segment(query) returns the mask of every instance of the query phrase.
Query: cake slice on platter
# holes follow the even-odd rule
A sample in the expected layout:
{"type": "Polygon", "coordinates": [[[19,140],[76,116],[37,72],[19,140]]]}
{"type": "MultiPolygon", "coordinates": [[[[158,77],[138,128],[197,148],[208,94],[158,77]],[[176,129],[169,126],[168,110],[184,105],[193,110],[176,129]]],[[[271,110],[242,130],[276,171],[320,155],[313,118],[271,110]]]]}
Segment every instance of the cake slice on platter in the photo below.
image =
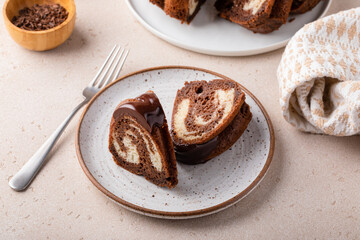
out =
{"type": "Polygon", "coordinates": [[[269,33],[279,29],[283,24],[286,24],[288,18],[290,13],[292,4],[292,0],[276,0],[272,10],[271,13],[270,18],[259,24],[255,26],[249,26],[248,29],[251,30],[256,33],[269,33]]]}
{"type": "Polygon", "coordinates": [[[219,16],[225,19],[238,24],[244,27],[254,27],[258,25],[263,23],[270,18],[273,7],[275,3],[275,0],[217,0],[215,3],[215,7],[219,12],[219,16]]]}
{"type": "Polygon", "coordinates": [[[120,166],[134,174],[142,175],[149,181],[159,186],[173,188],[177,183],[177,172],[175,155],[173,145],[164,112],[158,98],[151,90],[134,99],[128,99],[120,103],[115,110],[112,117],[110,125],[109,144],[109,149],[115,162],[120,166]]]}
{"type": "Polygon", "coordinates": [[[280,28],[286,22],[290,12],[293,0],[216,0],[215,6],[219,12],[219,16],[225,19],[238,24],[256,33],[269,33],[280,28]]]}
{"type": "Polygon", "coordinates": [[[206,1],[204,0],[151,0],[149,1],[163,9],[165,13],[171,17],[181,20],[182,23],[185,22],[189,24],[193,19],[196,15],[200,9],[201,5],[206,1]]]}
{"type": "Polygon", "coordinates": [[[241,90],[240,85],[234,81],[220,79],[216,79],[211,81],[198,81],[186,82],[184,87],[178,90],[174,105],[172,120],[172,128],[171,132],[174,144],[177,160],[187,164],[194,164],[203,163],[220,154],[232,146],[244,132],[252,117],[249,106],[245,102],[245,95],[241,90]]]}

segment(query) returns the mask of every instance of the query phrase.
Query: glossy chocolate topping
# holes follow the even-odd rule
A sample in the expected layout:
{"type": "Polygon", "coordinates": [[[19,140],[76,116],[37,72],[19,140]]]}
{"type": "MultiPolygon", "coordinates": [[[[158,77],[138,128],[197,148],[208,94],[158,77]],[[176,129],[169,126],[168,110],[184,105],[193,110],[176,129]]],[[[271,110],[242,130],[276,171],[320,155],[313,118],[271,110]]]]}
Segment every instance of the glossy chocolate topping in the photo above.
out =
{"type": "Polygon", "coordinates": [[[135,118],[140,122],[142,126],[146,128],[150,133],[155,125],[161,127],[164,123],[165,116],[163,110],[157,97],[151,90],[145,93],[134,99],[129,100],[119,104],[114,112],[113,117],[115,121],[118,121],[121,117],[125,115],[129,115],[135,118]]]}
{"type": "Polygon", "coordinates": [[[186,164],[193,165],[207,162],[209,157],[219,144],[219,139],[217,135],[216,137],[205,143],[201,144],[181,145],[181,146],[174,144],[174,148],[177,160],[186,164]]]}

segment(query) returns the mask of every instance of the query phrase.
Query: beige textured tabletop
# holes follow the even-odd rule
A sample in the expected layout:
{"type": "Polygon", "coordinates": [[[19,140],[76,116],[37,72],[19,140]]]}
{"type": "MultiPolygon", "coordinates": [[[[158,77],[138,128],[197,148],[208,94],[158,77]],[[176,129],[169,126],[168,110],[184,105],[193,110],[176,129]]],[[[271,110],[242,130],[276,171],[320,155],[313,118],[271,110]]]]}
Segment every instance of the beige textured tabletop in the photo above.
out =
{"type": "MultiPolygon", "coordinates": [[[[78,0],[76,27],[70,39],[58,48],[45,52],[34,52],[26,50],[16,44],[8,35],[1,16],[0,25],[0,123],[0,239],[295,239],[360,239],[360,193],[359,189],[360,175],[360,136],[342,138],[307,134],[297,131],[284,120],[280,112],[276,71],[283,49],[251,57],[216,57],[194,53],[171,45],[155,37],[141,26],[131,14],[123,0],[95,1],[78,0]],[[124,74],[150,67],[165,65],[187,65],[210,69],[235,79],[255,94],[267,109],[275,128],[276,148],[272,164],[268,173],[259,186],[247,197],[235,205],[219,213],[205,217],[191,220],[163,220],[142,216],[124,209],[106,198],[86,177],[77,160],[75,149],[75,131],[80,113],[70,124],[58,143],[50,159],[27,191],[18,193],[9,188],[8,181],[23,165],[68,114],[82,100],[81,91],[95,74],[109,51],[116,42],[132,49],[122,72],[124,74]]],[[[359,0],[334,0],[329,14],[359,6],[359,0]]],[[[0,0],[2,6],[5,0],[0,0]]]]}

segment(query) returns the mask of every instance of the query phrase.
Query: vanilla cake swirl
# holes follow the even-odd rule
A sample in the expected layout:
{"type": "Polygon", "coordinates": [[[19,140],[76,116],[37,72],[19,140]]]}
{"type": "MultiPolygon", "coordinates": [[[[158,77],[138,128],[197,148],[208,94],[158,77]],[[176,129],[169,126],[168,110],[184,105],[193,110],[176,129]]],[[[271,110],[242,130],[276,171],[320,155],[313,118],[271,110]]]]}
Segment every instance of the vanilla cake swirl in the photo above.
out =
{"type": "Polygon", "coordinates": [[[151,90],[134,99],[129,99],[124,101],[119,104],[113,114],[110,126],[109,145],[109,149],[113,156],[114,160],[118,165],[131,172],[138,175],[142,175],[148,180],[159,186],[174,187],[177,183],[177,173],[175,155],[171,138],[169,133],[166,119],[163,110],[157,97],[151,90]]]}
{"type": "Polygon", "coordinates": [[[177,160],[189,164],[195,164],[204,162],[220,154],[229,148],[243,133],[251,119],[252,115],[250,111],[250,107],[245,103],[245,94],[242,92],[239,84],[233,81],[229,80],[216,79],[208,82],[204,81],[198,81],[186,82],[184,87],[178,91],[176,96],[172,118],[172,134],[177,160]]]}

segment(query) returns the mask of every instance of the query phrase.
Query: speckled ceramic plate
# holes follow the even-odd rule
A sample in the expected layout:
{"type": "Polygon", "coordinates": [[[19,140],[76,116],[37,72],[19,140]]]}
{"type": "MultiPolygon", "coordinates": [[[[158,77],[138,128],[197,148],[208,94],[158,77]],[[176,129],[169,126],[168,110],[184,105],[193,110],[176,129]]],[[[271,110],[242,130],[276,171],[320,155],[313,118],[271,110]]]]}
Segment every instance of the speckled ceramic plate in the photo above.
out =
{"type": "Polygon", "coordinates": [[[291,37],[301,28],[306,24],[324,16],[328,10],[332,0],[323,0],[312,10],[304,14],[291,16],[289,18],[294,20],[282,26],[279,30],[269,34],[256,34],[238,25],[217,17],[217,12],[214,6],[214,0],[207,0],[199,12],[190,25],[184,24],[177,20],[169,17],[158,7],[150,3],[149,0],[126,0],[128,6],[132,13],[141,24],[148,30],[155,35],[170,43],[183,48],[197,52],[206,54],[224,56],[244,56],[257,54],[271,51],[285,46],[291,37]]]}
{"type": "Polygon", "coordinates": [[[196,80],[210,80],[218,78],[229,79],[224,76],[207,70],[184,67],[172,66],[148,69],[128,75],[116,81],[97,94],[85,109],[80,121],[76,137],[76,149],[80,164],[87,176],[96,187],[109,197],[126,208],[146,215],[163,218],[189,218],[202,216],[217,212],[231,206],[248,194],[261,181],[269,167],[274,152],[274,135],[270,119],[263,107],[253,94],[244,88],[242,89],[246,94],[246,102],[250,105],[253,116],[248,128],[238,141],[226,152],[204,164],[192,166],[178,163],[178,184],[174,189],[160,188],[147,181],[143,177],[132,174],[116,165],[108,149],[109,124],[115,107],[124,99],[133,98],[149,90],[153,90],[159,98],[170,126],[172,109],[177,90],[183,86],[185,81],[196,80]]]}

